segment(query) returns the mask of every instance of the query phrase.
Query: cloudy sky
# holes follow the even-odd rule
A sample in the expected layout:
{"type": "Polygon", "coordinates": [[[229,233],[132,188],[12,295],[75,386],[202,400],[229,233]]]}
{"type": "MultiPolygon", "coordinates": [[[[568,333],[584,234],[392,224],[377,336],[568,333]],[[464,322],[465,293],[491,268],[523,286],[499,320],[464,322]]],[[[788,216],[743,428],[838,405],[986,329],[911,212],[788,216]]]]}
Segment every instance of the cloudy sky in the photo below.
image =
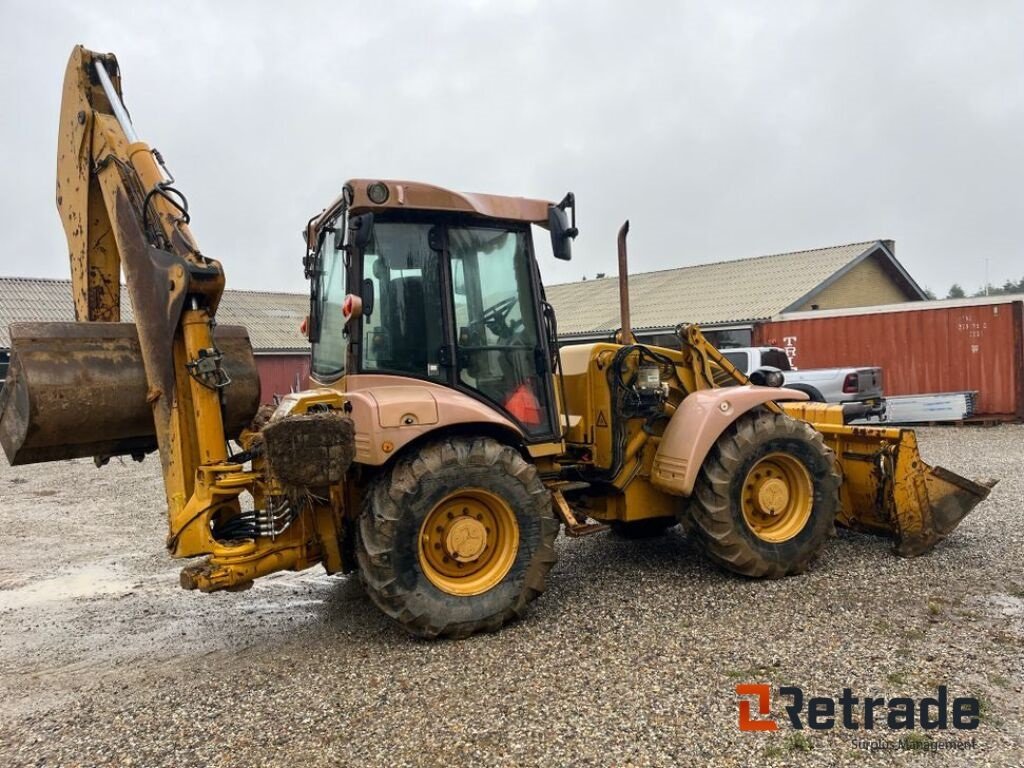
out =
{"type": "Polygon", "coordinates": [[[219,2],[129,3],[0,1],[0,167],[0,275],[67,276],[66,247],[53,199],[57,116],[64,66],[74,43],[119,55],[127,103],[141,137],[160,149],[191,203],[194,231],[205,253],[224,261],[230,287],[303,291],[300,227],[353,177],[412,178],[462,190],[559,199],[570,188],[578,196],[580,233],[573,263],[543,263],[549,284],[615,270],[614,232],[625,217],[631,219],[631,266],[638,271],[880,238],[896,239],[898,256],[918,282],[942,296],[954,280],[972,288],[983,283],[987,260],[992,282],[1024,277],[1024,193],[1024,3],[1018,2],[609,2],[219,2]]]}

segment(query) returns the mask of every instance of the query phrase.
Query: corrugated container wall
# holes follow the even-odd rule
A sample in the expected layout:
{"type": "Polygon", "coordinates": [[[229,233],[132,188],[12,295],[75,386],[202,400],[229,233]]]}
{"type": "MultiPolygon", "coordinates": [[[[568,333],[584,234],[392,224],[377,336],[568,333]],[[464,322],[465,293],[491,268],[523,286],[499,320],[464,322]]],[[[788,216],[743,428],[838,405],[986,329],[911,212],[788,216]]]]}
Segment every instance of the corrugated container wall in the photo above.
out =
{"type": "Polygon", "coordinates": [[[285,395],[293,391],[298,391],[308,388],[310,369],[310,358],[308,354],[261,354],[257,353],[255,357],[261,383],[261,404],[273,403],[275,395],[285,395]]]}
{"type": "Polygon", "coordinates": [[[998,302],[980,300],[976,305],[937,306],[930,302],[928,309],[855,313],[794,319],[792,315],[757,325],[754,333],[755,345],[786,348],[795,367],[804,369],[839,366],[872,365],[883,367],[885,394],[896,395],[975,390],[980,393],[975,415],[1024,418],[1024,337],[1021,300],[998,302]]]}

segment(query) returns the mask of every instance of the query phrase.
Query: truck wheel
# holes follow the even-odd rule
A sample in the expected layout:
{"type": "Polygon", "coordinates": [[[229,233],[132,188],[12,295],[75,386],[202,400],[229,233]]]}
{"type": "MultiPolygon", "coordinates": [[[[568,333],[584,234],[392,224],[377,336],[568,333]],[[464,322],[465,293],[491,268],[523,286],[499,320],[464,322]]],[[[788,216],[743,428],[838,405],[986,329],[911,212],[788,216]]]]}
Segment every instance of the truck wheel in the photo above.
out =
{"type": "Polygon", "coordinates": [[[430,444],[401,459],[375,481],[369,489],[359,521],[357,551],[361,577],[371,599],[384,612],[414,634],[425,637],[464,637],[479,632],[493,631],[523,614],[527,605],[544,591],[546,576],[555,561],[554,542],[560,527],[553,511],[550,492],[543,485],[535,469],[517,451],[490,438],[453,438],[430,444]]]}
{"type": "Polygon", "coordinates": [[[822,435],[805,422],[761,409],[740,417],[715,443],[699,473],[684,522],[710,559],[728,569],[745,576],[775,578],[804,572],[834,532],[834,520],[840,505],[838,491],[841,479],[835,468],[834,454],[824,443],[822,435]]]}
{"type": "Polygon", "coordinates": [[[819,390],[814,387],[807,385],[797,384],[789,387],[789,388],[806,393],[810,402],[826,403],[826,399],[819,390]]]}

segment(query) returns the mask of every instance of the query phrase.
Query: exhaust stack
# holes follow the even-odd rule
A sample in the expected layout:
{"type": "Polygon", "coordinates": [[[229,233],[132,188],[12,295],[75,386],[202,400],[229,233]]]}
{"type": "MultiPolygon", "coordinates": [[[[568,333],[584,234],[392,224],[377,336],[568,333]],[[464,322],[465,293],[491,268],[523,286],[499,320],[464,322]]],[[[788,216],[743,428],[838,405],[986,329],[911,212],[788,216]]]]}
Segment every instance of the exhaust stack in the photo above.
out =
{"type": "Polygon", "coordinates": [[[632,331],[630,313],[629,278],[626,240],[629,230],[629,221],[625,220],[619,231],[617,239],[618,261],[618,275],[620,310],[620,329],[617,335],[617,342],[621,344],[636,344],[636,338],[632,331]]]}

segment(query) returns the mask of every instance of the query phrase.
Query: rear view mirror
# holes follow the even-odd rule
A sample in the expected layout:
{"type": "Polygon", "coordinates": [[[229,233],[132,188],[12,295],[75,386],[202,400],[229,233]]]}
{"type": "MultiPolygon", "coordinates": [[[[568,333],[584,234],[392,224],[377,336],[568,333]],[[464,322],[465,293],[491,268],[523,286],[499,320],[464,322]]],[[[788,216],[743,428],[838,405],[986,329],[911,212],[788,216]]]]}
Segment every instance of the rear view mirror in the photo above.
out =
{"type": "Polygon", "coordinates": [[[367,317],[372,316],[374,310],[375,300],[375,293],[373,280],[369,278],[365,278],[362,282],[361,299],[362,297],[362,314],[367,317]]]}
{"type": "Polygon", "coordinates": [[[352,240],[357,249],[361,251],[365,249],[372,237],[374,217],[372,213],[368,213],[351,218],[349,224],[349,228],[352,233],[352,240]]]}
{"type": "Polygon", "coordinates": [[[571,260],[571,240],[575,238],[578,233],[575,223],[575,204],[574,195],[570,191],[558,205],[549,206],[548,215],[548,221],[551,239],[553,255],[557,258],[563,260],[571,260]],[[566,212],[567,207],[572,209],[572,221],[570,226],[569,216],[566,212]]]}

